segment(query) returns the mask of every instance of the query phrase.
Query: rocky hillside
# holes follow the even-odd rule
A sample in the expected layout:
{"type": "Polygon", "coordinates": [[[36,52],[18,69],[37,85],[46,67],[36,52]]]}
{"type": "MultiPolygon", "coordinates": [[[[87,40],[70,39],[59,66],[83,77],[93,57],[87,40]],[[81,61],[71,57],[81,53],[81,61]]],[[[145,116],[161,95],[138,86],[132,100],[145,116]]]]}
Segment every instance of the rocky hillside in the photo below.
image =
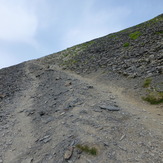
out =
{"type": "Polygon", "coordinates": [[[151,20],[119,32],[75,46],[65,50],[39,59],[26,62],[8,68],[0,69],[0,163],[138,163],[163,163],[163,104],[163,66],[163,14],[151,20]],[[156,105],[150,105],[142,100],[142,95],[144,100],[156,105]],[[143,96],[147,89],[148,95],[143,96]],[[135,91],[140,94],[134,94],[135,91]]]}
{"type": "Polygon", "coordinates": [[[114,33],[107,35],[107,36],[84,43],[54,54],[47,57],[45,61],[51,64],[55,63],[55,60],[57,60],[57,63],[65,68],[75,71],[79,73],[89,73],[93,71],[97,71],[98,69],[102,69],[107,72],[110,71],[127,76],[132,78],[141,77],[146,77],[157,76],[163,74],[163,18],[163,14],[162,14],[148,21],[130,28],[114,33]]]}
{"type": "Polygon", "coordinates": [[[119,163],[123,162],[128,163],[134,163],[138,162],[145,163],[151,163],[153,162],[162,163],[163,159],[163,155],[162,151],[163,145],[163,118],[161,106],[157,108],[153,106],[146,105],[142,103],[136,103],[130,96],[124,96],[119,86],[113,87],[107,79],[107,84],[84,78],[60,69],[56,66],[49,67],[49,64],[42,65],[37,61],[31,61],[5,69],[0,71],[0,90],[1,94],[0,99],[0,162],[3,163],[109,163],[119,163]]]}

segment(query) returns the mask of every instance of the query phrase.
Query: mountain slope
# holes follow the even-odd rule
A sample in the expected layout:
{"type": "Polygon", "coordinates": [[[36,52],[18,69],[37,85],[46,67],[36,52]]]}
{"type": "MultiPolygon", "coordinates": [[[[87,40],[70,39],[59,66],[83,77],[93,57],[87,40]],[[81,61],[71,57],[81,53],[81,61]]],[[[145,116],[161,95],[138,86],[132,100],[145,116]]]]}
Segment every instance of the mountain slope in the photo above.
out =
{"type": "Polygon", "coordinates": [[[162,32],[163,14],[158,17],[134,27],[91,41],[39,59],[26,62],[7,68],[0,70],[0,163],[65,163],[69,162],[80,163],[112,163],[129,162],[133,163],[140,162],[142,163],[163,162],[163,115],[162,104],[155,106],[144,102],[141,98],[147,90],[156,93],[162,93],[162,59],[163,54],[162,47],[162,32]]]}
{"type": "Polygon", "coordinates": [[[141,99],[142,97],[147,101],[151,103],[163,103],[163,38],[163,14],[162,14],[148,21],[127,29],[121,31],[116,33],[110,34],[104,37],[93,40],[67,49],[58,53],[53,54],[39,60],[42,64],[46,64],[53,65],[54,63],[59,65],[64,69],[70,70],[82,75],[86,76],[88,74],[95,73],[95,76],[98,76],[99,80],[107,77],[111,81],[116,84],[126,88],[126,90],[130,88],[135,95],[141,99]],[[149,78],[150,82],[151,81],[148,87],[143,86],[149,78]],[[150,89],[150,92],[147,90],[150,89]]]}
{"type": "Polygon", "coordinates": [[[122,90],[117,86],[112,88],[112,85],[90,80],[62,70],[56,66],[48,69],[48,65],[43,65],[36,61],[30,61],[10,68],[1,70],[1,81],[6,82],[5,87],[0,87],[0,90],[4,95],[0,102],[0,161],[4,163],[64,163],[69,162],[82,163],[93,162],[91,163],[126,162],[155,162],[162,163],[162,151],[163,143],[162,133],[163,129],[162,120],[162,112],[158,115],[150,111],[153,109],[159,110],[158,108],[140,103],[136,103],[131,97],[126,97],[122,94],[122,90]],[[98,155],[93,156],[77,148],[78,147],[85,147],[85,145],[96,150],[98,155]],[[10,72],[10,76],[5,75],[10,72]],[[113,110],[117,111],[109,111],[109,109],[113,110]]]}
{"type": "Polygon", "coordinates": [[[120,74],[127,76],[134,77],[140,77],[155,76],[159,75],[163,73],[163,69],[162,65],[163,61],[163,54],[162,50],[163,46],[163,14],[159,16],[146,22],[119,32],[111,34],[107,36],[78,45],[58,53],[48,56],[45,60],[51,64],[53,64],[53,60],[57,58],[57,63],[58,63],[66,68],[70,69],[74,71],[82,73],[95,71],[101,68],[107,71],[113,71],[120,74]]]}

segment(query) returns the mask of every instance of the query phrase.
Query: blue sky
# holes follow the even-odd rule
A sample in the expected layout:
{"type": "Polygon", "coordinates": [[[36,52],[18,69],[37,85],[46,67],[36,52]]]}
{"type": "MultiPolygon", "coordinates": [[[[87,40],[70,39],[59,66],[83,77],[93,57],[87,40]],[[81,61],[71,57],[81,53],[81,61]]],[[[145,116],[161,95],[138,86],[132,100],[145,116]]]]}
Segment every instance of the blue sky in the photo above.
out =
{"type": "Polygon", "coordinates": [[[27,60],[34,59],[56,52],[63,50],[74,45],[100,37],[126,28],[140,23],[150,19],[163,13],[163,0],[92,0],[23,0],[0,0],[0,68],[7,67],[27,60]]]}

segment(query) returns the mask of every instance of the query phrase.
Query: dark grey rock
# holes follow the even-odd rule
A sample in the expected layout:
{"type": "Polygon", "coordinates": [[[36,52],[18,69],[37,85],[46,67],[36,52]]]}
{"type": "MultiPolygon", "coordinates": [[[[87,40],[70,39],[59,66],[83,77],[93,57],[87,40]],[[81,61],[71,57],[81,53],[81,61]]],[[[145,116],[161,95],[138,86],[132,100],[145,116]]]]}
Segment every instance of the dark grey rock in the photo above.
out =
{"type": "Polygon", "coordinates": [[[88,85],[87,88],[89,89],[93,89],[93,86],[92,85],[88,85]]]}
{"type": "Polygon", "coordinates": [[[50,135],[47,135],[42,138],[38,140],[41,142],[42,142],[46,143],[50,141],[51,139],[50,135]]]}
{"type": "Polygon", "coordinates": [[[105,110],[112,111],[120,111],[120,108],[114,106],[110,106],[109,104],[109,106],[103,105],[101,105],[100,108],[105,110]]]}

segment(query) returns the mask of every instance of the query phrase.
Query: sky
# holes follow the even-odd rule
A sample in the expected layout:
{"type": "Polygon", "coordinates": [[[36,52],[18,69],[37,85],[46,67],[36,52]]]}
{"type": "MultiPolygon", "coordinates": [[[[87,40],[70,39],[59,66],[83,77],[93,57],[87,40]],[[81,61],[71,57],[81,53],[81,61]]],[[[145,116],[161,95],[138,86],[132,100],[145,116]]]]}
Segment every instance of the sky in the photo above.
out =
{"type": "Polygon", "coordinates": [[[6,67],[20,63],[28,60],[35,59],[60,51],[72,46],[81,43],[116,32],[143,22],[155,17],[163,13],[163,0],[93,0],[0,0],[0,69],[6,67]]]}

